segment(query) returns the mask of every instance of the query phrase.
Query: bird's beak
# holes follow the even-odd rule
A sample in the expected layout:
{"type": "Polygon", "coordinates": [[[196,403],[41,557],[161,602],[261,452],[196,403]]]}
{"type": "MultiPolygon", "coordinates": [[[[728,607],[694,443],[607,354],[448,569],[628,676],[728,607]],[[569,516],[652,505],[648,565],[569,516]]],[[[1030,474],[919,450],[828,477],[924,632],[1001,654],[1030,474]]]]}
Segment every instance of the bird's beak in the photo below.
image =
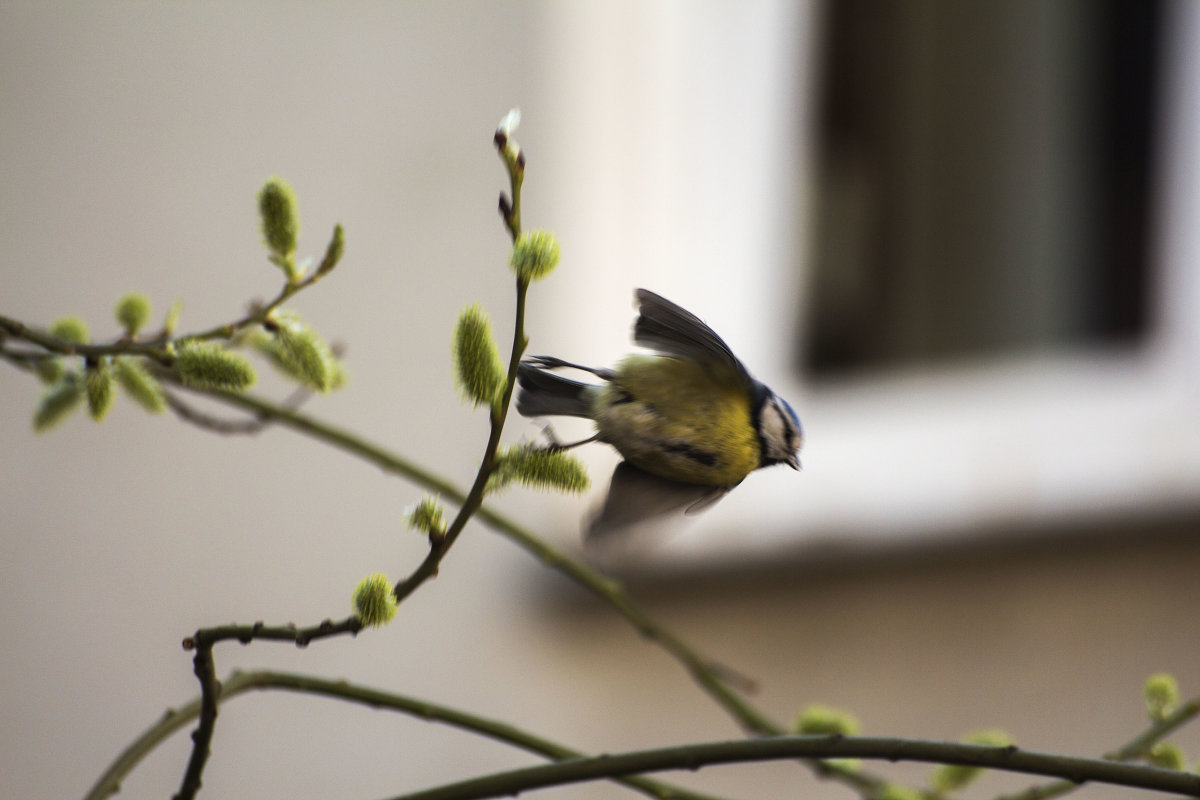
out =
{"type": "Polygon", "coordinates": [[[785,462],[792,468],[797,471],[801,470],[801,465],[797,454],[792,454],[785,462]]]}

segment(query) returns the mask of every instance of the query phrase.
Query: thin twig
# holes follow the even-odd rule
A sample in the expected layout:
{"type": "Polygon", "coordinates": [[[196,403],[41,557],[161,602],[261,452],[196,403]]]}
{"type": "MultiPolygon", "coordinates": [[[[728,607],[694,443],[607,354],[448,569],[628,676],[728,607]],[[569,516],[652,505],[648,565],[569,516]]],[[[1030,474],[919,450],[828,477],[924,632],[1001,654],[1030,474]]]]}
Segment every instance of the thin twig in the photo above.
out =
{"type": "MultiPolygon", "coordinates": [[[[497,720],[479,716],[428,701],[350,683],[285,672],[263,671],[242,672],[234,671],[221,685],[218,700],[221,705],[250,690],[274,690],[291,691],[353,702],[373,708],[400,712],[423,720],[445,724],[557,760],[581,757],[581,753],[497,720]]],[[[202,699],[197,698],[183,706],[170,710],[125,749],[90,789],[84,800],[102,800],[118,792],[121,782],[151,750],[199,716],[202,699]]],[[[646,778],[624,778],[617,781],[651,796],[665,800],[719,800],[712,796],[646,778]]]]}
{"type": "MultiPolygon", "coordinates": [[[[696,681],[748,732],[763,734],[781,733],[783,729],[736,694],[722,679],[719,668],[645,613],[624,590],[620,583],[547,543],[512,520],[482,505],[476,515],[482,522],[519,545],[546,566],[561,572],[613,607],[643,636],[659,645],[686,667],[696,681]]],[[[355,434],[301,412],[287,410],[249,394],[212,390],[193,390],[224,403],[276,420],[280,424],[349,453],[378,467],[386,472],[398,475],[437,493],[450,502],[463,504],[467,495],[447,479],[418,466],[414,463],[355,434]]]]}
{"type": "MultiPolygon", "coordinates": [[[[1171,714],[1149,726],[1146,730],[1119,748],[1104,755],[1105,759],[1123,762],[1136,760],[1144,756],[1159,741],[1200,714],[1200,698],[1195,698],[1183,704],[1171,714]]],[[[1057,780],[1033,786],[1016,793],[999,796],[994,800],[1046,800],[1066,794],[1079,788],[1082,784],[1068,780],[1057,780]]]]}
{"type": "MultiPolygon", "coordinates": [[[[252,419],[222,419],[203,412],[189,404],[173,392],[164,389],[163,396],[168,407],[182,420],[203,429],[223,435],[255,435],[271,425],[271,418],[256,414],[252,419]]],[[[282,403],[282,407],[297,410],[313,395],[307,388],[301,387],[282,403]]]]}
{"type": "MultiPolygon", "coordinates": [[[[198,725],[193,735],[193,748],[175,800],[192,800],[201,787],[203,770],[208,758],[217,715],[216,696],[220,689],[215,674],[213,648],[216,643],[233,637],[245,643],[257,638],[289,638],[301,646],[313,639],[344,632],[357,633],[363,626],[356,618],[352,617],[336,625],[330,622],[322,623],[322,631],[301,641],[291,627],[267,629],[260,623],[250,626],[235,625],[200,630],[184,644],[195,649],[194,670],[201,687],[201,706],[198,725]],[[279,636],[266,635],[263,631],[275,631],[279,636]]],[[[472,487],[462,500],[457,514],[443,535],[430,538],[430,549],[426,557],[410,575],[396,584],[393,591],[397,602],[401,602],[437,573],[441,562],[471,518],[481,507],[488,480],[495,468],[495,459],[515,384],[518,365],[527,344],[524,326],[528,279],[518,276],[516,280],[516,318],[508,373],[502,396],[490,408],[490,434],[472,487]]],[[[314,282],[320,277],[319,271],[303,281],[287,284],[276,300],[245,318],[244,323],[265,319],[270,310],[296,291],[314,282]]],[[[509,169],[514,195],[514,207],[519,208],[520,176],[523,172],[523,156],[510,160],[502,147],[501,154],[509,169]]],[[[231,336],[233,332],[217,328],[193,337],[231,336]]],[[[519,236],[519,216],[515,224],[510,216],[506,221],[514,240],[519,236]]],[[[265,423],[272,416],[261,413],[256,418],[265,423]]]]}
{"type": "Polygon", "coordinates": [[[49,352],[61,355],[94,358],[112,355],[141,355],[164,364],[170,363],[168,345],[186,340],[230,339],[240,330],[263,322],[273,310],[299,292],[313,285],[328,273],[314,272],[296,283],[285,282],[277,295],[267,303],[255,302],[246,314],[236,320],[198,332],[170,337],[160,334],[150,339],[136,340],[123,336],[109,343],[83,344],[63,340],[7,316],[0,315],[0,331],[16,339],[34,344],[49,352]]]}
{"type": "MultiPolygon", "coordinates": [[[[398,582],[394,588],[395,600],[400,603],[426,581],[437,574],[441,562],[471,518],[481,507],[489,479],[495,469],[497,452],[516,382],[517,371],[528,341],[524,328],[529,281],[519,275],[516,281],[515,320],[509,362],[504,389],[500,397],[490,408],[490,426],[489,437],[473,483],[466,495],[461,498],[458,512],[444,533],[430,537],[430,549],[425,559],[408,577],[398,582]]],[[[514,243],[520,234],[519,214],[521,177],[523,173],[524,159],[519,153],[516,159],[508,157],[503,142],[497,139],[496,144],[509,172],[513,196],[512,207],[519,211],[503,215],[514,243]]]]}
{"type": "Polygon", "coordinates": [[[468,800],[512,796],[534,789],[613,777],[676,769],[695,770],[708,765],[790,759],[858,758],[960,765],[1042,775],[1067,776],[1074,782],[1098,782],[1200,797],[1200,775],[1174,770],[1104,760],[1025,751],[1017,748],[882,737],[823,736],[777,736],[680,746],[577,759],[497,773],[404,795],[393,800],[468,800]]]}
{"type": "Polygon", "coordinates": [[[180,786],[173,800],[192,800],[201,787],[203,770],[208,759],[218,711],[218,703],[221,687],[216,675],[213,647],[220,642],[234,639],[245,645],[255,640],[268,640],[292,642],[299,647],[305,647],[312,641],[342,634],[356,635],[363,627],[355,616],[335,623],[329,619],[304,629],[293,625],[267,626],[260,622],[249,625],[228,625],[198,630],[193,636],[183,639],[184,650],[194,650],[194,671],[201,688],[201,694],[197,729],[192,733],[193,747],[180,786]]]}

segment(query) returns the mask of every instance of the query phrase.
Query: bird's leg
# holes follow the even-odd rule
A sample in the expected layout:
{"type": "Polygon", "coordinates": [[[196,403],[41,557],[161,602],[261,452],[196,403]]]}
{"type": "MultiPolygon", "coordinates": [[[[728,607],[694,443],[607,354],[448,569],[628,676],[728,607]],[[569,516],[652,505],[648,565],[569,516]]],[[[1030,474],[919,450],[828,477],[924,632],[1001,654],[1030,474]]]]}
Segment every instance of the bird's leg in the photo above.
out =
{"type": "Polygon", "coordinates": [[[542,431],[548,442],[546,450],[556,452],[571,449],[589,443],[596,441],[599,437],[598,433],[588,438],[574,442],[568,443],[563,443],[559,441],[552,427],[548,424],[543,426],[542,431]]]}

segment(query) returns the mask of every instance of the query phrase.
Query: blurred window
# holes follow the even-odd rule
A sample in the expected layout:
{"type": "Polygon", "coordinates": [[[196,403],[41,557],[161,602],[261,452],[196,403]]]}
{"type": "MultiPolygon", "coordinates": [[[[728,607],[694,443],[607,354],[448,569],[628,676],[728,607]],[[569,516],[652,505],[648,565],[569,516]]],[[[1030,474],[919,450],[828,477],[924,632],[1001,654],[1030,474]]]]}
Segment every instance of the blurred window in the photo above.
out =
{"type": "Polygon", "coordinates": [[[1150,192],[1162,4],[1142,0],[1042,2],[875,2],[871,0],[839,0],[826,6],[823,80],[818,90],[817,185],[811,261],[811,300],[803,365],[817,378],[861,370],[912,366],[1102,342],[1133,343],[1145,334],[1148,316],[1150,192]]]}
{"type": "Polygon", "coordinates": [[[764,469],[695,521],[685,546],[671,547],[662,561],[674,566],[776,562],[785,552],[852,552],[893,544],[1081,530],[1200,512],[1200,144],[1200,4],[1151,0],[775,1],[741,5],[565,4],[554,30],[572,49],[571,69],[560,77],[573,131],[621,158],[596,160],[588,148],[570,187],[588,186],[587,210],[572,217],[576,251],[593,260],[563,292],[569,352],[585,351],[611,332],[611,353],[624,351],[630,286],[654,287],[705,317],[777,392],[791,399],[805,424],[804,473],[764,469]],[[580,318],[579,296],[596,297],[594,318],[580,318]]]}

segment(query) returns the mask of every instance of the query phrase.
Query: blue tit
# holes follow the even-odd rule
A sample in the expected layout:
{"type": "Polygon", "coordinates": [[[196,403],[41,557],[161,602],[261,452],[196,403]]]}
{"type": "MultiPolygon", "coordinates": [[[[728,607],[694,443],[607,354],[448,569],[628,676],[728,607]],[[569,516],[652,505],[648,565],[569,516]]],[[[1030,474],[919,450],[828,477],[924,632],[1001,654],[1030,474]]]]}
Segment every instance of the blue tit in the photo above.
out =
{"type": "Polygon", "coordinates": [[[517,411],[525,417],[568,416],[592,419],[596,429],[595,436],[567,447],[594,441],[611,444],[624,459],[615,471],[605,503],[586,528],[590,540],[677,511],[695,512],[712,505],[756,469],[782,463],[798,470],[803,428],[790,405],[752,375],[718,335],[695,315],[653,292],[638,288],[634,297],[639,314],[633,329],[633,341],[654,353],[628,356],[613,369],[590,368],[547,356],[529,358],[519,365],[517,411]],[[562,367],[589,372],[603,381],[599,384],[576,381],[551,371],[562,367]]]}

